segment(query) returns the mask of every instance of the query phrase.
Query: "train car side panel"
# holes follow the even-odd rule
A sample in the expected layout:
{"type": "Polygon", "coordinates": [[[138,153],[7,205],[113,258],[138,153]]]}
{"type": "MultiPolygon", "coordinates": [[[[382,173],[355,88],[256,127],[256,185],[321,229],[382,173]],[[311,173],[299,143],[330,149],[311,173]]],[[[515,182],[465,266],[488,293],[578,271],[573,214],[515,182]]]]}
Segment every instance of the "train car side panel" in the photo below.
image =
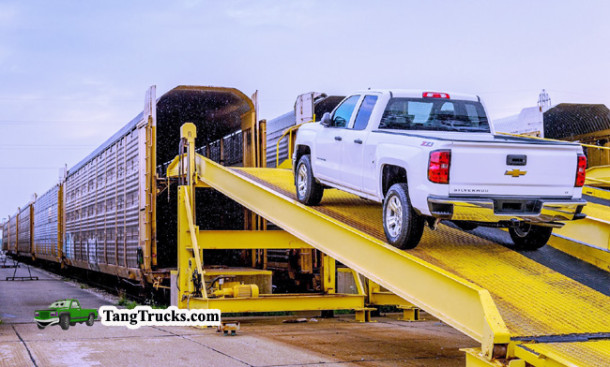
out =
{"type": "Polygon", "coordinates": [[[19,213],[18,227],[17,240],[17,254],[21,256],[30,256],[33,254],[32,241],[31,234],[32,236],[33,212],[33,205],[34,204],[30,203],[23,208],[19,213]]]}
{"type": "Polygon", "coordinates": [[[58,197],[60,188],[58,184],[44,194],[37,198],[34,204],[34,248],[36,257],[55,262],[59,261],[58,234],[58,216],[59,202],[58,197]]]}
{"type": "Polygon", "coordinates": [[[138,240],[138,132],[134,126],[107,144],[106,148],[99,152],[88,161],[69,172],[65,185],[65,231],[64,250],[66,259],[74,266],[130,278],[137,278],[138,258],[137,254],[138,240]]]}

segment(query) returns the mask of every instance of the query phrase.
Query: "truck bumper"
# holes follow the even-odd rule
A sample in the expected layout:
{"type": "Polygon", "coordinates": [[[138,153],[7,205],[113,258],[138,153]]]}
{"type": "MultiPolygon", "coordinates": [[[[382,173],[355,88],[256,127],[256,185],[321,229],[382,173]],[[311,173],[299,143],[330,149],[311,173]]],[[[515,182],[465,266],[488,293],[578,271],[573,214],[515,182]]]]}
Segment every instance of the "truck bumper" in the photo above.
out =
{"type": "Polygon", "coordinates": [[[43,320],[37,319],[35,318],[36,323],[42,327],[46,327],[47,326],[57,324],[59,323],[59,318],[55,317],[57,318],[51,318],[43,320]]]}
{"type": "Polygon", "coordinates": [[[586,204],[585,200],[522,199],[504,198],[483,199],[479,198],[455,198],[430,196],[428,200],[428,206],[433,217],[444,219],[480,222],[496,222],[516,220],[537,223],[548,223],[558,221],[565,221],[585,218],[586,215],[581,212],[586,204]]]}

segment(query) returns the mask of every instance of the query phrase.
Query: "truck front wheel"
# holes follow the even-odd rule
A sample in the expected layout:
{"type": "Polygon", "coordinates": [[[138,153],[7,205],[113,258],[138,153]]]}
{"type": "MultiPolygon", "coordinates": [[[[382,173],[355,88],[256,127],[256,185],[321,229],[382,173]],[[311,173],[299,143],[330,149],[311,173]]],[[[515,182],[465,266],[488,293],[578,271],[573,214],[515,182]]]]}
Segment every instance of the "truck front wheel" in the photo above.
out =
{"type": "Polygon", "coordinates": [[[64,314],[60,316],[60,323],[59,321],[60,327],[64,330],[68,330],[70,325],[70,317],[68,314],[64,314]]]}
{"type": "Polygon", "coordinates": [[[310,155],[306,154],[299,159],[295,172],[295,178],[296,192],[298,201],[306,205],[310,206],[319,204],[322,198],[324,190],[323,186],[316,181],[313,173],[310,155]]]}
{"type": "Polygon", "coordinates": [[[416,247],[420,241],[423,234],[425,221],[423,217],[416,213],[411,205],[408,193],[408,187],[406,183],[396,183],[390,187],[385,197],[383,205],[383,225],[387,240],[392,245],[400,249],[411,249],[416,247]]]}
{"type": "Polygon", "coordinates": [[[515,248],[519,250],[532,251],[536,250],[544,246],[549,239],[552,233],[552,227],[547,227],[537,226],[526,223],[520,223],[517,227],[509,228],[510,235],[515,245],[515,248]]]}

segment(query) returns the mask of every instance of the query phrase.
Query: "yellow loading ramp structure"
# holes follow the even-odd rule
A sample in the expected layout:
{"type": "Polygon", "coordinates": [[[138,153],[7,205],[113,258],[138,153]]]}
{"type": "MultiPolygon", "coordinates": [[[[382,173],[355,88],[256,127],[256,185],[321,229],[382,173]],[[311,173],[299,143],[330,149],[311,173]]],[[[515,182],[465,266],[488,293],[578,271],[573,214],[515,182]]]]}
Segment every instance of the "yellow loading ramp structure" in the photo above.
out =
{"type": "MultiPolygon", "coordinates": [[[[180,307],[227,310],[228,303],[238,300],[208,297],[204,288],[199,294],[195,286],[203,271],[199,248],[250,248],[249,242],[282,244],[280,248],[298,248],[310,245],[391,291],[481,343],[481,348],[466,349],[468,366],[608,366],[610,359],[610,298],[600,293],[502,246],[445,226],[435,231],[426,231],[419,247],[406,253],[385,244],[381,225],[381,209],[379,205],[336,190],[327,190],[319,207],[307,207],[294,200],[292,172],[286,170],[258,168],[227,168],[194,153],[194,126],[185,123],[181,131],[191,149],[176,159],[167,172],[186,166],[187,183],[179,187],[178,270],[178,303],[180,307]],[[211,235],[199,230],[194,224],[191,210],[194,187],[211,187],[278,226],[285,231],[235,231],[213,231],[211,235]]],[[[275,295],[266,302],[266,297],[252,299],[261,310],[274,308],[273,303],[284,303],[278,309],[290,310],[291,302],[307,302],[302,298],[281,302],[275,295]]]]}

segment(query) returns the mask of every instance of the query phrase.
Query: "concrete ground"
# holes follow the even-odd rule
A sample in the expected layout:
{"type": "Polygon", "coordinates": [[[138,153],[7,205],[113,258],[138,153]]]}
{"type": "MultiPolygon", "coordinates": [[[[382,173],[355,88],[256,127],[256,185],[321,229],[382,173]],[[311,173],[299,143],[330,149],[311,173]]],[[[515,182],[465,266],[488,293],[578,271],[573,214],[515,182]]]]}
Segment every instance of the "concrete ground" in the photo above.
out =
{"type": "MultiPolygon", "coordinates": [[[[357,323],[348,315],[331,319],[309,318],[307,323],[281,323],[285,320],[298,318],[293,316],[241,318],[241,329],[236,336],[225,336],[212,329],[201,329],[186,327],[143,327],[133,330],[122,327],[106,327],[97,322],[91,327],[79,323],[65,331],[58,326],[51,326],[39,331],[33,319],[34,310],[45,307],[57,299],[76,297],[86,309],[115,304],[117,298],[101,294],[42,270],[32,268],[32,274],[40,277],[39,281],[5,281],[6,276],[12,276],[14,269],[0,269],[0,366],[168,366],[196,365],[211,366],[452,366],[465,366],[464,354],[458,348],[478,346],[476,342],[425,314],[428,321],[416,322],[395,321],[396,315],[377,318],[375,323],[363,324],[357,323]]],[[[26,268],[19,268],[17,275],[27,274],[26,268]]]]}

